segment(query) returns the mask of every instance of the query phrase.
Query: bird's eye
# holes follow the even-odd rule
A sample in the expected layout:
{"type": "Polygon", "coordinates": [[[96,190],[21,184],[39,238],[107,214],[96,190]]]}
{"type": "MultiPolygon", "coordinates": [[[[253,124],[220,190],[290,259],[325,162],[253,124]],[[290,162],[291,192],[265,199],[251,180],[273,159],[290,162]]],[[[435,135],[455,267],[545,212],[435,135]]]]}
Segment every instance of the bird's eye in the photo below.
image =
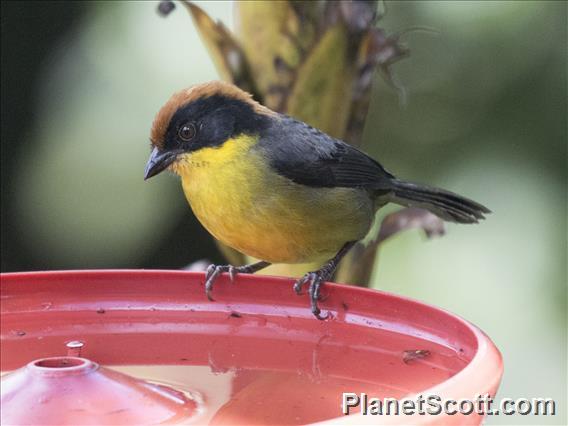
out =
{"type": "Polygon", "coordinates": [[[196,128],[194,124],[192,123],[188,123],[181,126],[178,132],[178,136],[184,141],[190,141],[195,136],[196,132],[196,128]]]}

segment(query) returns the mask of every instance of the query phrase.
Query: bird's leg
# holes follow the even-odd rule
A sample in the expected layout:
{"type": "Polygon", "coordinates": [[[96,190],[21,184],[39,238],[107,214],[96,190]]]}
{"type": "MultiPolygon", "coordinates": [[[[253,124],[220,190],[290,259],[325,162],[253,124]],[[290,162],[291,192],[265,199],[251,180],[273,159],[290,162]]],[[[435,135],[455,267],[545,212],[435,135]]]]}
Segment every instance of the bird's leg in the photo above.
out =
{"type": "Polygon", "coordinates": [[[345,244],[334,257],[327,262],[323,267],[316,271],[306,273],[304,276],[297,280],[294,286],[294,290],[298,295],[301,294],[302,287],[309,282],[309,289],[308,291],[310,299],[312,313],[320,320],[326,319],[328,315],[324,316],[320,315],[321,311],[318,306],[318,301],[320,298],[321,285],[326,281],[331,278],[337,267],[340,261],[355,244],[356,240],[345,244]]]}
{"type": "Polygon", "coordinates": [[[206,273],[205,289],[207,297],[210,301],[214,301],[211,295],[212,288],[215,281],[220,274],[228,271],[232,282],[238,273],[243,273],[252,274],[271,265],[270,262],[260,261],[255,263],[236,267],[231,265],[216,265],[212,264],[207,268],[206,273]]]}

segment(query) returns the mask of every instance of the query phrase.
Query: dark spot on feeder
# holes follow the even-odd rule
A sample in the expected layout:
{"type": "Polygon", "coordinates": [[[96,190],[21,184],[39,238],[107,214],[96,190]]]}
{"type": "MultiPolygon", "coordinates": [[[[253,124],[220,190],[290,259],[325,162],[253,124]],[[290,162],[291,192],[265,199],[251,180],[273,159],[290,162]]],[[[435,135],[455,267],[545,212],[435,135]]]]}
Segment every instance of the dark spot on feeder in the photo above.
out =
{"type": "Polygon", "coordinates": [[[229,314],[229,317],[240,318],[243,316],[240,313],[233,311],[229,314]]]}
{"type": "Polygon", "coordinates": [[[163,16],[164,17],[168,16],[175,8],[175,5],[173,1],[169,0],[162,0],[159,4],[157,10],[159,15],[163,16]]]}
{"type": "Polygon", "coordinates": [[[12,332],[14,334],[21,337],[21,336],[25,336],[26,334],[26,332],[21,330],[16,330],[12,332]]]}
{"type": "Polygon", "coordinates": [[[121,413],[130,411],[130,408],[121,408],[113,410],[112,410],[105,413],[107,415],[119,414],[121,413]]]}
{"type": "Polygon", "coordinates": [[[407,364],[412,361],[418,359],[423,359],[431,355],[431,353],[429,350],[425,350],[419,349],[421,350],[407,350],[403,352],[403,361],[406,365],[407,364]]]}
{"type": "Polygon", "coordinates": [[[103,314],[107,311],[104,310],[106,309],[101,308],[97,309],[96,313],[99,314],[103,314]]]}
{"type": "Polygon", "coordinates": [[[342,306],[345,311],[348,311],[349,307],[347,304],[348,303],[342,302],[342,306]]]}

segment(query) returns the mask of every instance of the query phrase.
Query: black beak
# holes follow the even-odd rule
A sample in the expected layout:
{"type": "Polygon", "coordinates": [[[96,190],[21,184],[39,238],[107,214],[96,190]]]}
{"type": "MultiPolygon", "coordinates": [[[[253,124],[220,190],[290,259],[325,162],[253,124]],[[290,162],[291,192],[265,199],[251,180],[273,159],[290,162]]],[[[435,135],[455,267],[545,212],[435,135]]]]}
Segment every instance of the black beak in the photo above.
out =
{"type": "Polygon", "coordinates": [[[178,151],[161,151],[155,147],[152,151],[149,159],[145,168],[144,181],[158,174],[167,168],[176,158],[179,153],[178,151]]]}

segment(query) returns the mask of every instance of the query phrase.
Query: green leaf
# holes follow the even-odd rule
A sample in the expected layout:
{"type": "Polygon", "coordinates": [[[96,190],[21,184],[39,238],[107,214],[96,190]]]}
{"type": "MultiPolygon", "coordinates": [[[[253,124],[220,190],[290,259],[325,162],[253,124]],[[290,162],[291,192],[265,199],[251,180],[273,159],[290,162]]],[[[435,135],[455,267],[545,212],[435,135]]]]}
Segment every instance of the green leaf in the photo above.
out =
{"type": "Polygon", "coordinates": [[[211,18],[200,8],[194,4],[188,1],[183,1],[183,4],[187,9],[190,14],[202,40],[206,47],[222,79],[233,83],[245,90],[254,94],[257,94],[248,63],[242,48],[222,22],[216,22],[211,18]]]}
{"type": "Polygon", "coordinates": [[[348,34],[344,25],[339,24],[330,28],[322,37],[298,70],[298,74],[287,104],[287,113],[318,128],[335,137],[343,138],[350,113],[352,80],[354,75],[354,68],[348,59],[348,34]]]}
{"type": "Polygon", "coordinates": [[[295,76],[295,70],[302,61],[303,53],[311,43],[314,38],[314,25],[309,20],[300,22],[294,3],[284,1],[262,2],[250,2],[244,1],[235,3],[237,33],[243,49],[250,64],[253,77],[262,96],[264,105],[277,111],[283,112],[284,106],[283,102],[287,94],[287,90],[292,83],[295,76]]]}

